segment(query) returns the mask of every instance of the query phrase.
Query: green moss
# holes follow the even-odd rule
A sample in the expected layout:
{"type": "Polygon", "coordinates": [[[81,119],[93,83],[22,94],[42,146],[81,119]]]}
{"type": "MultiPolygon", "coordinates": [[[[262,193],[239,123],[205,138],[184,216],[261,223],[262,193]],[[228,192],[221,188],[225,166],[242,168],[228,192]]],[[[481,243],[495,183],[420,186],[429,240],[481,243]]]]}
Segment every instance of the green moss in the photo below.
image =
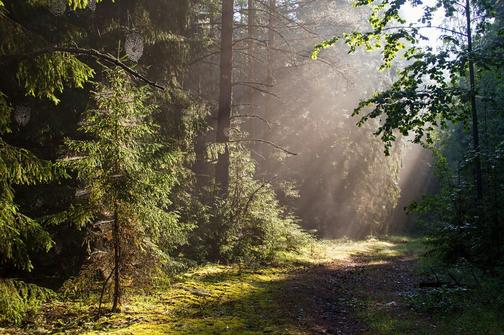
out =
{"type": "MultiPolygon", "coordinates": [[[[253,269],[211,264],[195,268],[168,281],[150,290],[130,292],[124,301],[121,313],[94,318],[97,305],[88,302],[97,302],[97,297],[93,294],[89,300],[54,302],[44,307],[49,313],[45,315],[45,320],[37,325],[37,332],[28,329],[13,331],[12,334],[74,333],[91,335],[114,334],[169,334],[177,335],[194,334],[255,334],[302,335],[311,334],[311,330],[303,329],[282,303],[286,283],[291,282],[300,270],[328,261],[341,260],[350,260],[354,257],[365,256],[369,264],[392,261],[393,257],[423,254],[424,250],[421,241],[404,237],[392,237],[384,239],[370,238],[363,241],[342,240],[321,242],[307,249],[301,254],[284,254],[275,264],[253,269]]],[[[354,311],[359,319],[367,326],[370,334],[501,334],[503,329],[498,310],[489,306],[467,303],[467,308],[459,314],[440,314],[436,318],[402,307],[398,315],[395,310],[386,308],[371,295],[367,300],[355,300],[354,311]]]]}
{"type": "Polygon", "coordinates": [[[281,286],[281,282],[287,279],[291,268],[277,267],[269,267],[261,269],[242,271],[236,266],[208,265],[197,269],[180,277],[178,282],[170,286],[159,287],[148,295],[138,293],[131,295],[123,306],[123,313],[104,317],[96,321],[93,330],[81,333],[90,335],[105,334],[262,334],[302,334],[291,326],[277,302],[276,295],[281,286]]]}

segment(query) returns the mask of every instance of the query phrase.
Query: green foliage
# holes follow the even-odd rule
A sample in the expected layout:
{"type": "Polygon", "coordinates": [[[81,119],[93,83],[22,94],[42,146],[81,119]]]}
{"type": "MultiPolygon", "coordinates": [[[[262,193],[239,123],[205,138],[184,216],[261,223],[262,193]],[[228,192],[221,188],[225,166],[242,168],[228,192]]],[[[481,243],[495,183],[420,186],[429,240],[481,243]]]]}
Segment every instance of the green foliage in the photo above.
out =
{"type": "Polygon", "coordinates": [[[55,293],[51,290],[37,286],[33,284],[29,284],[21,281],[8,279],[0,279],[0,323],[9,323],[20,324],[24,319],[28,313],[36,311],[40,307],[41,303],[55,297],[55,293]]]}
{"type": "MultiPolygon", "coordinates": [[[[91,0],[68,0],[68,5],[74,9],[81,9],[85,8],[89,5],[90,1],[91,0]]],[[[99,3],[103,1],[104,0],[96,0],[96,3],[99,3]]],[[[113,2],[115,1],[113,0],[112,0],[113,2]]]]}
{"type": "MultiPolygon", "coordinates": [[[[438,133],[435,150],[436,162],[435,170],[440,187],[436,193],[425,198],[410,208],[419,216],[420,222],[433,237],[433,250],[446,260],[454,261],[464,258],[482,267],[494,267],[502,264],[504,253],[502,246],[504,235],[502,228],[501,210],[504,197],[502,186],[502,174],[503,168],[502,155],[503,131],[502,93],[498,90],[501,84],[502,66],[492,66],[491,70],[480,70],[478,76],[480,82],[479,93],[483,98],[478,101],[483,128],[480,159],[483,167],[483,176],[486,181],[484,198],[479,200],[475,198],[472,166],[475,158],[475,151],[467,149],[472,139],[464,127],[451,125],[438,133]]],[[[493,38],[491,34],[482,45],[492,45],[493,38]]],[[[453,106],[453,115],[457,114],[462,107],[453,106]]],[[[495,53],[494,49],[488,52],[495,53]]]]}
{"type": "Polygon", "coordinates": [[[315,46],[312,51],[311,56],[312,60],[317,60],[320,53],[323,49],[326,49],[336,44],[340,39],[339,37],[333,37],[332,39],[326,40],[323,41],[315,46]]]}
{"type": "MultiPolygon", "coordinates": [[[[25,52],[31,52],[30,48],[41,45],[42,37],[26,28],[19,21],[9,18],[10,12],[2,12],[0,19],[0,31],[2,36],[1,51],[1,57],[22,57],[14,67],[6,72],[6,77],[13,71],[19,85],[20,93],[13,93],[13,88],[9,88],[8,94],[0,92],[0,172],[0,194],[0,238],[2,242],[0,250],[2,257],[1,262],[14,265],[18,268],[29,271],[33,268],[30,258],[31,253],[41,251],[48,251],[54,244],[42,220],[35,220],[23,213],[22,209],[15,196],[16,189],[22,186],[26,187],[54,181],[59,178],[67,176],[64,170],[54,167],[53,163],[39,158],[27,148],[22,148],[12,144],[13,140],[11,125],[12,111],[11,104],[18,101],[11,96],[23,95],[49,99],[56,104],[61,102],[57,95],[62,93],[65,87],[83,88],[84,84],[93,76],[94,72],[90,67],[80,61],[74,56],[67,53],[51,53],[29,56],[19,55],[25,52]]],[[[10,4],[28,11],[33,9],[28,6],[38,6],[36,2],[10,4]]],[[[9,63],[2,63],[2,67],[9,63]]]]}
{"type": "Polygon", "coordinates": [[[2,134],[6,134],[10,132],[9,126],[12,110],[6,99],[7,98],[4,93],[0,91],[0,133],[2,134]]]}
{"type": "MultiPolygon", "coordinates": [[[[499,266],[504,258],[502,220],[500,210],[503,198],[501,175],[502,162],[501,149],[502,143],[501,130],[502,119],[501,94],[492,88],[499,85],[502,80],[502,46],[497,32],[502,32],[502,22],[498,18],[498,4],[485,2],[468,2],[467,12],[454,1],[437,1],[431,4],[425,4],[412,1],[408,3],[421,9],[423,15],[418,21],[407,24],[399,15],[399,11],[407,2],[403,0],[381,1],[357,1],[356,6],[368,6],[372,9],[369,18],[370,30],[342,34],[351,54],[362,48],[368,51],[377,50],[381,52],[382,60],[381,70],[392,68],[400,57],[404,58],[402,69],[394,73],[393,84],[361,101],[352,115],[361,117],[358,125],[362,126],[376,119],[374,134],[383,141],[386,155],[391,153],[392,143],[402,136],[411,136],[412,140],[434,148],[437,159],[437,172],[440,185],[439,191],[410,208],[419,215],[433,238],[433,248],[447,260],[454,261],[464,258],[485,268],[499,266]],[[433,18],[440,10],[444,11],[445,18],[453,20],[459,19],[464,22],[462,32],[450,26],[434,26],[433,18]],[[425,27],[440,31],[443,45],[436,48],[421,42],[426,39],[423,32],[425,27]],[[461,124],[468,121],[473,121],[473,133],[470,137],[461,124]],[[478,118],[485,118],[485,134],[478,133],[478,118]],[[481,179],[485,180],[484,192],[480,191],[481,179]],[[476,148],[480,136],[485,138],[476,148]],[[444,134],[440,140],[435,137],[440,133],[444,134]],[[474,65],[478,71],[472,77],[474,65]],[[473,97],[477,102],[470,105],[473,97]],[[472,177],[475,170],[478,178],[472,177]]],[[[337,43],[341,36],[321,42],[313,51],[314,59],[325,48],[337,43]]]]}
{"type": "Polygon", "coordinates": [[[122,247],[121,272],[123,277],[132,276],[136,279],[148,280],[144,274],[155,271],[157,262],[167,260],[169,251],[186,242],[186,234],[192,227],[178,222],[178,213],[171,208],[171,189],[177,184],[182,155],[177,149],[172,150],[162,138],[152,116],[157,107],[151,103],[153,97],[146,87],[136,88],[122,70],[106,71],[107,79],[104,84],[97,84],[94,96],[96,107],[84,113],[80,131],[84,137],[67,141],[69,156],[62,161],[63,165],[75,172],[80,188],[74,206],[64,214],[70,217],[83,219],[78,224],[87,226],[89,231],[87,242],[90,247],[90,263],[86,268],[92,277],[98,267],[107,274],[112,267],[112,246],[118,242],[113,240],[112,227],[115,221],[119,222],[121,227],[120,243],[122,247]]]}
{"type": "Polygon", "coordinates": [[[15,193],[14,186],[19,185],[31,185],[48,182],[59,176],[65,176],[64,172],[56,168],[49,162],[39,159],[27,150],[12,146],[0,138],[0,239],[0,263],[10,262],[20,269],[29,270],[33,269],[29,256],[31,251],[43,250],[48,251],[52,245],[52,241],[49,235],[44,229],[41,223],[31,218],[19,211],[19,207],[15,201],[15,193]]]}
{"type": "MultiPolygon", "coordinates": [[[[88,247],[94,267],[87,265],[81,269],[83,274],[107,274],[110,269],[110,253],[99,259],[111,246],[110,225],[105,224],[112,200],[119,199],[119,211],[123,219],[125,250],[123,269],[126,277],[141,281],[150,280],[145,274],[177,263],[167,256],[187,240],[187,234],[197,223],[180,219],[184,211],[192,176],[189,167],[192,160],[193,140],[204,123],[206,108],[181,88],[182,65],[188,56],[190,43],[197,44],[197,38],[189,41],[183,35],[189,21],[189,1],[139,1],[112,5],[113,1],[95,1],[100,5],[87,9],[90,0],[67,0],[64,14],[56,15],[47,10],[53,0],[0,1],[0,63],[2,67],[0,102],[0,258],[3,276],[12,276],[12,266],[17,267],[16,276],[24,277],[34,266],[41,265],[33,274],[34,278],[55,272],[61,281],[65,275],[78,273],[81,263],[80,256],[88,247]],[[90,79],[108,78],[92,57],[51,50],[68,47],[95,49],[110,55],[124,52],[122,46],[127,34],[133,31],[140,33],[145,43],[145,55],[134,70],[168,86],[164,93],[155,96],[145,88],[136,90],[125,74],[121,74],[124,86],[118,94],[131,101],[110,100],[108,96],[101,96],[102,108],[114,108],[106,102],[123,103],[114,120],[89,110],[90,79]],[[14,123],[14,107],[22,104],[33,106],[30,122],[25,126],[14,123]],[[83,160],[54,162],[61,154],[64,138],[69,136],[75,139],[68,142],[69,155],[79,154],[83,160]],[[119,178],[108,163],[115,153],[119,154],[124,174],[119,178]],[[112,127],[118,116],[123,117],[120,127],[128,131],[113,134],[112,127]],[[76,230],[84,228],[89,232],[83,246],[76,230]],[[126,147],[113,145],[115,135],[122,137],[126,147]],[[56,244],[49,258],[42,254],[56,244]],[[60,177],[69,177],[64,170],[70,170],[72,178],[63,181],[60,177]],[[77,137],[78,120],[83,120],[77,137]]],[[[106,95],[112,94],[112,89],[106,92],[104,83],[94,87],[106,95]]],[[[92,277],[85,288],[95,287],[97,277],[92,277]]]]}
{"type": "MultiPolygon", "coordinates": [[[[432,27],[432,14],[444,8],[447,18],[454,18],[459,15],[452,1],[439,1],[432,5],[422,5],[423,16],[417,22],[408,24],[398,14],[405,1],[366,1],[356,1],[356,6],[371,6],[371,13],[369,17],[370,31],[357,31],[343,34],[344,41],[350,47],[349,52],[354,54],[360,47],[368,51],[377,50],[381,52],[383,61],[380,70],[390,69],[394,61],[402,55],[406,65],[399,73],[392,86],[360,102],[352,115],[361,117],[360,126],[371,119],[377,119],[381,121],[375,135],[380,136],[385,145],[385,152],[389,155],[391,145],[397,138],[397,134],[407,135],[413,133],[415,142],[432,144],[432,132],[438,127],[446,127],[448,123],[466,120],[470,115],[468,108],[460,108],[459,105],[466,105],[469,91],[464,85],[459,85],[460,78],[465,76],[469,59],[483,66],[488,62],[488,57],[484,57],[479,51],[469,58],[466,52],[466,45],[460,42],[460,38],[467,38],[464,34],[442,27],[432,27]],[[427,26],[442,31],[445,45],[441,50],[435,50],[430,46],[423,46],[419,43],[426,38],[421,30],[427,26]]],[[[474,24],[478,34],[482,34],[493,18],[492,10],[479,3],[474,3],[474,10],[482,13],[474,24]]],[[[311,57],[316,59],[321,50],[336,44],[342,38],[336,37],[322,42],[313,49],[311,57]]],[[[420,5],[412,1],[413,6],[420,5]]]]}
{"type": "Polygon", "coordinates": [[[500,316],[504,303],[502,270],[498,269],[491,274],[485,271],[481,271],[466,261],[460,261],[456,263],[446,263],[431,254],[421,258],[418,274],[428,282],[440,281],[442,286],[438,287],[418,289],[407,294],[406,301],[411,309],[422,315],[434,316],[432,320],[437,324],[437,334],[451,334],[455,328],[462,334],[499,334],[504,328],[504,324],[500,316]]]}
{"type": "MultiPolygon", "coordinates": [[[[32,58],[19,55],[39,45],[42,39],[39,35],[27,29],[18,20],[10,18],[12,6],[29,11],[35,4],[31,2],[1,3],[0,5],[0,30],[1,40],[0,55],[2,59],[2,92],[0,92],[0,263],[4,269],[15,268],[20,273],[32,271],[34,267],[32,259],[34,254],[46,253],[55,244],[48,230],[48,222],[39,218],[35,219],[39,214],[27,210],[18,191],[61,180],[67,176],[65,170],[55,167],[51,161],[42,159],[27,147],[25,142],[17,140],[19,128],[11,125],[13,106],[21,101],[23,95],[49,99],[54,103],[60,102],[56,95],[63,92],[64,86],[72,86],[80,88],[91,78],[94,71],[71,55],[60,53],[39,55],[32,58]],[[12,79],[17,78],[19,86],[12,79]],[[13,60],[19,58],[19,63],[13,60]]],[[[51,291],[32,284],[26,284],[18,280],[2,279],[0,285],[0,308],[3,322],[9,321],[19,323],[29,310],[36,309],[40,302],[51,295],[51,291]]],[[[2,276],[10,274],[3,271],[2,276]]]]}
{"type": "MultiPolygon", "coordinates": [[[[91,0],[65,0],[69,7],[70,7],[74,10],[87,8],[91,0]]],[[[46,6],[50,5],[50,4],[52,0],[28,0],[29,3],[33,5],[46,6]]],[[[96,4],[97,3],[103,2],[103,0],[96,0],[96,4]]]]}
{"type": "MultiPolygon", "coordinates": [[[[273,181],[262,181],[254,178],[255,166],[250,157],[250,153],[242,146],[238,144],[231,144],[230,191],[227,199],[219,199],[213,206],[203,207],[200,213],[200,225],[193,238],[192,246],[199,255],[211,259],[221,259],[231,262],[238,262],[248,264],[254,264],[273,260],[279,253],[289,251],[297,252],[313,241],[313,237],[300,228],[296,219],[289,211],[280,205],[273,187],[273,181]]],[[[215,155],[219,150],[218,145],[209,147],[209,152],[215,155]]]]}
{"type": "Polygon", "coordinates": [[[83,88],[83,85],[91,79],[94,74],[94,70],[87,65],[80,61],[74,56],[70,54],[61,52],[49,53],[37,57],[33,60],[20,62],[18,70],[17,78],[27,95],[40,98],[46,98],[57,104],[61,101],[55,94],[62,93],[65,87],[83,88]]]}
{"type": "Polygon", "coordinates": [[[439,127],[446,128],[449,122],[459,122],[468,119],[467,110],[458,106],[467,98],[467,90],[461,87],[456,87],[445,80],[447,73],[462,66],[450,60],[450,53],[442,52],[437,54],[427,53],[418,53],[410,57],[411,64],[399,73],[398,78],[388,90],[377,93],[371,98],[361,101],[353,114],[354,116],[365,113],[359,122],[360,126],[371,119],[378,119],[386,115],[386,119],[373,134],[380,136],[385,145],[385,152],[389,155],[392,144],[397,138],[397,132],[406,137],[412,132],[414,136],[414,142],[420,142],[424,140],[429,144],[433,144],[432,132],[439,127]],[[368,111],[368,106],[373,106],[372,110],[368,111]]]}
{"type": "Polygon", "coordinates": [[[275,193],[270,182],[254,180],[254,166],[247,152],[243,152],[241,147],[237,147],[231,154],[232,164],[230,169],[231,173],[231,183],[233,191],[229,194],[226,217],[224,215],[225,234],[220,248],[223,255],[230,260],[238,260],[248,262],[255,262],[265,260],[270,260],[276,256],[278,252],[299,250],[308,244],[311,238],[308,234],[303,232],[298,226],[295,218],[279,204],[275,193]]]}
{"type": "Polygon", "coordinates": [[[435,288],[427,290],[424,292],[419,292],[407,297],[410,304],[415,311],[426,313],[452,312],[460,311],[466,303],[464,300],[468,295],[469,291],[465,288],[457,287],[453,288],[447,287],[442,287],[440,288],[435,288]]]}

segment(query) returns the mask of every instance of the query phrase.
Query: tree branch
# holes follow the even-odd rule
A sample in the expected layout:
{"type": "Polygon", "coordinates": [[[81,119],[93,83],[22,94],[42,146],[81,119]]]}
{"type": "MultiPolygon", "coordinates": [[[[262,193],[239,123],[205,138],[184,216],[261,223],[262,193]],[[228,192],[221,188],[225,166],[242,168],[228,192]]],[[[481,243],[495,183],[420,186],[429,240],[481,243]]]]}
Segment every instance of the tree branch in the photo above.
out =
{"type": "Polygon", "coordinates": [[[238,139],[236,140],[231,140],[227,141],[230,143],[249,142],[258,142],[267,144],[284,152],[290,155],[296,156],[298,154],[288,150],[272,142],[266,140],[260,139],[238,139]]]}
{"type": "Polygon", "coordinates": [[[267,125],[269,129],[271,129],[271,125],[269,121],[266,119],[258,115],[252,114],[236,114],[238,115],[233,115],[232,114],[231,119],[236,118],[256,118],[262,121],[267,125]]]}
{"type": "Polygon", "coordinates": [[[279,99],[281,98],[277,95],[271,92],[260,88],[244,82],[237,82],[232,85],[234,86],[239,86],[237,85],[245,86],[258,91],[265,94],[268,94],[275,97],[275,98],[279,99]]]}
{"type": "Polygon", "coordinates": [[[427,29],[429,28],[436,29],[448,32],[466,37],[468,36],[464,33],[454,30],[440,26],[429,25],[425,25],[423,26],[397,26],[387,27],[380,30],[383,31],[393,30],[402,29],[427,29]]]}
{"type": "Polygon", "coordinates": [[[167,89],[165,87],[160,85],[155,82],[150,80],[120,60],[113,56],[109,54],[103,53],[95,49],[89,49],[77,47],[56,47],[58,46],[44,49],[37,50],[33,52],[26,54],[18,56],[19,58],[23,58],[34,57],[44,54],[52,53],[57,52],[63,52],[70,53],[76,55],[83,55],[91,57],[102,60],[106,62],[117,66],[121,68],[126,71],[129,75],[146,83],[151,86],[163,90],[167,89]]]}

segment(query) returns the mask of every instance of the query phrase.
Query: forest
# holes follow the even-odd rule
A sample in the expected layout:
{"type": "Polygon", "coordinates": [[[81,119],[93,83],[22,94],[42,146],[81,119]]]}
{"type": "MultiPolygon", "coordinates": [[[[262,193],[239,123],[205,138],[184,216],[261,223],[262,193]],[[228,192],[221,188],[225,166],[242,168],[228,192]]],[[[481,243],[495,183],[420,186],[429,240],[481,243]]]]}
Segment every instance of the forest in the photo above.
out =
{"type": "Polygon", "coordinates": [[[0,0],[0,334],[153,334],[277,334],[281,335],[350,334],[431,334],[503,335],[504,327],[504,0],[0,0]]]}

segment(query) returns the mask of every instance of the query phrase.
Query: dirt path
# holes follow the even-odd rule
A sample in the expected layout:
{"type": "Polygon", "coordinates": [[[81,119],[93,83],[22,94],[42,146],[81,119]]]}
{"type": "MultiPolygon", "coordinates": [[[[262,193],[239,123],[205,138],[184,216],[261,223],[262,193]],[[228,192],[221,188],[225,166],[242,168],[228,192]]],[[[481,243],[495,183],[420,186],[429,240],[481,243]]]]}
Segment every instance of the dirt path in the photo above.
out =
{"type": "Polygon", "coordinates": [[[0,329],[0,334],[65,334],[166,335],[221,334],[244,335],[314,335],[321,334],[344,335],[363,334],[368,335],[419,334],[430,334],[432,322],[423,316],[411,311],[403,295],[414,290],[418,283],[413,271],[416,259],[408,254],[410,244],[372,239],[364,241],[341,241],[324,243],[320,259],[317,254],[305,255],[298,259],[290,259],[280,264],[248,269],[240,269],[235,266],[209,264],[185,274],[175,283],[166,287],[158,287],[149,292],[141,292],[130,294],[120,314],[106,314],[96,319],[95,299],[84,301],[55,301],[45,306],[34,322],[20,328],[0,329]]]}
{"type": "MultiPolygon", "coordinates": [[[[294,312],[300,326],[310,334],[376,334],[380,326],[373,318],[367,311],[372,307],[373,313],[381,314],[379,322],[387,323],[392,319],[400,319],[404,314],[408,314],[409,310],[402,298],[404,294],[413,290],[417,285],[413,272],[414,258],[405,256],[387,257],[380,257],[371,253],[355,255],[346,260],[334,261],[298,272],[294,275],[292,281],[287,284],[282,294],[290,309],[294,312]]],[[[414,328],[420,328],[426,325],[419,319],[414,328]]]]}

